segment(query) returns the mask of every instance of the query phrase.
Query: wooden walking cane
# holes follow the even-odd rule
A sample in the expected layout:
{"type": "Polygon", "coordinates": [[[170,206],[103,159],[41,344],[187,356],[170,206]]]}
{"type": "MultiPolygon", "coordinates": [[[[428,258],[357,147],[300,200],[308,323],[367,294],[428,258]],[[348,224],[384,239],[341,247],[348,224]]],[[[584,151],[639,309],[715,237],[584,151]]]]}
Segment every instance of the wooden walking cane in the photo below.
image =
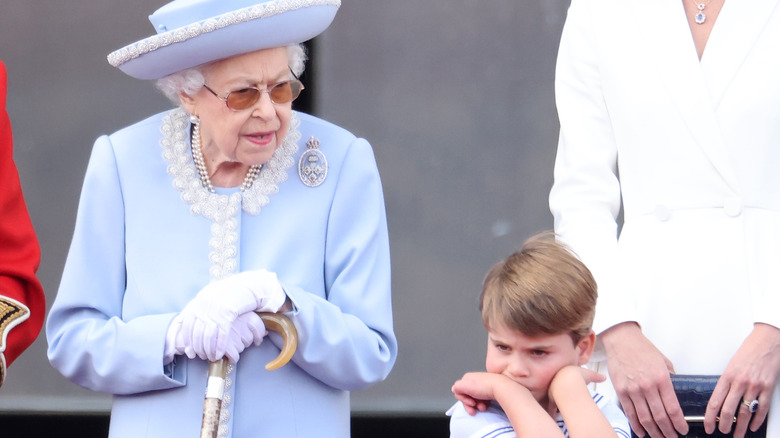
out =
{"type": "MultiPolygon", "coordinates": [[[[203,413],[201,432],[200,438],[216,438],[218,429],[225,383],[228,365],[228,358],[223,358],[210,364],[208,374],[208,380],[203,413]]],[[[267,330],[274,331],[282,335],[284,343],[280,353],[275,359],[267,364],[265,368],[270,371],[279,368],[287,363],[292,357],[297,347],[297,330],[289,318],[282,314],[267,312],[258,312],[267,330]]]]}

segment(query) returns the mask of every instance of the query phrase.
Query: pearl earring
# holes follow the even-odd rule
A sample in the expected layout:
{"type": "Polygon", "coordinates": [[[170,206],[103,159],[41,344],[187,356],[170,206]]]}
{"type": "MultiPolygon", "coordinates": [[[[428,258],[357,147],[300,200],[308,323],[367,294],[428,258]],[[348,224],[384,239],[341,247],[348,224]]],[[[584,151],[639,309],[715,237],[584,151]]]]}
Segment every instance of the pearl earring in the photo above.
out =
{"type": "Polygon", "coordinates": [[[194,115],[190,115],[189,118],[192,125],[198,125],[200,121],[198,116],[194,115]]]}

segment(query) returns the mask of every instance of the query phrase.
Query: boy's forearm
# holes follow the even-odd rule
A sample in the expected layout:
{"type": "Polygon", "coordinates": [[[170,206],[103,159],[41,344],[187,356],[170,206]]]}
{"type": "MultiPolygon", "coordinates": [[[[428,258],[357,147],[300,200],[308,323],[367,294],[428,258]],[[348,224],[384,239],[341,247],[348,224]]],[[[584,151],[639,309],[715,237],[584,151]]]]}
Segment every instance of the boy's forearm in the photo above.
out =
{"type": "Polygon", "coordinates": [[[506,414],[518,438],[541,438],[560,437],[564,436],[556,423],[526,388],[518,384],[501,386],[495,390],[495,398],[506,414]]]}
{"type": "Polygon", "coordinates": [[[550,387],[550,395],[564,419],[571,438],[614,438],[618,436],[613,428],[596,404],[588,390],[586,383],[578,367],[573,366],[562,369],[554,378],[550,387]]]}

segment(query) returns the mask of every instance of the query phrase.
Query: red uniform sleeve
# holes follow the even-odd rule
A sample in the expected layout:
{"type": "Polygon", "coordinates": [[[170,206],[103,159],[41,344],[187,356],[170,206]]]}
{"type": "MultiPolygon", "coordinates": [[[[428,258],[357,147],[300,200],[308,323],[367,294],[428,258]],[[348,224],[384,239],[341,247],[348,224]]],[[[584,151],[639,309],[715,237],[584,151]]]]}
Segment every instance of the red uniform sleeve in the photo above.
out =
{"type": "Polygon", "coordinates": [[[0,385],[5,377],[5,367],[9,366],[37,337],[43,325],[45,309],[45,295],[36,274],[40,261],[40,248],[24,200],[17,170],[13,161],[13,141],[10,120],[6,110],[7,80],[5,66],[0,61],[0,357],[0,378],[0,385]]]}

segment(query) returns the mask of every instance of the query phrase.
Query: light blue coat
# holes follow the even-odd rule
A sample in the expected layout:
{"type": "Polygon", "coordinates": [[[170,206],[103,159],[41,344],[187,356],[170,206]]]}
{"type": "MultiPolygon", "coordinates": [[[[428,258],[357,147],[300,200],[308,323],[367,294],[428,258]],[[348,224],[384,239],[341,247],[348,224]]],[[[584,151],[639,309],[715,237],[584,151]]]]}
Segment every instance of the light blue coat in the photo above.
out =
{"type": "Polygon", "coordinates": [[[301,337],[291,363],[271,373],[263,367],[279,353],[280,338],[274,333],[259,346],[247,348],[230,376],[222,434],[237,437],[349,437],[349,391],[371,386],[387,377],[397,356],[397,345],[392,326],[389,247],[382,189],[372,150],[367,142],[338,127],[308,115],[295,112],[288,140],[263,169],[256,185],[243,196],[237,189],[220,189],[212,196],[200,186],[189,150],[189,123],[182,109],[157,115],[96,141],[85,178],[74,235],[58,294],[47,321],[48,355],[53,366],[72,381],[91,390],[115,394],[111,415],[110,438],[199,436],[208,363],[178,355],[172,365],[162,366],[166,331],[173,317],[212,279],[234,272],[259,269],[275,272],[296,309],[290,315],[301,337]],[[326,180],[318,187],[307,187],[298,176],[298,160],[312,135],[317,138],[330,166],[326,180]]]}

